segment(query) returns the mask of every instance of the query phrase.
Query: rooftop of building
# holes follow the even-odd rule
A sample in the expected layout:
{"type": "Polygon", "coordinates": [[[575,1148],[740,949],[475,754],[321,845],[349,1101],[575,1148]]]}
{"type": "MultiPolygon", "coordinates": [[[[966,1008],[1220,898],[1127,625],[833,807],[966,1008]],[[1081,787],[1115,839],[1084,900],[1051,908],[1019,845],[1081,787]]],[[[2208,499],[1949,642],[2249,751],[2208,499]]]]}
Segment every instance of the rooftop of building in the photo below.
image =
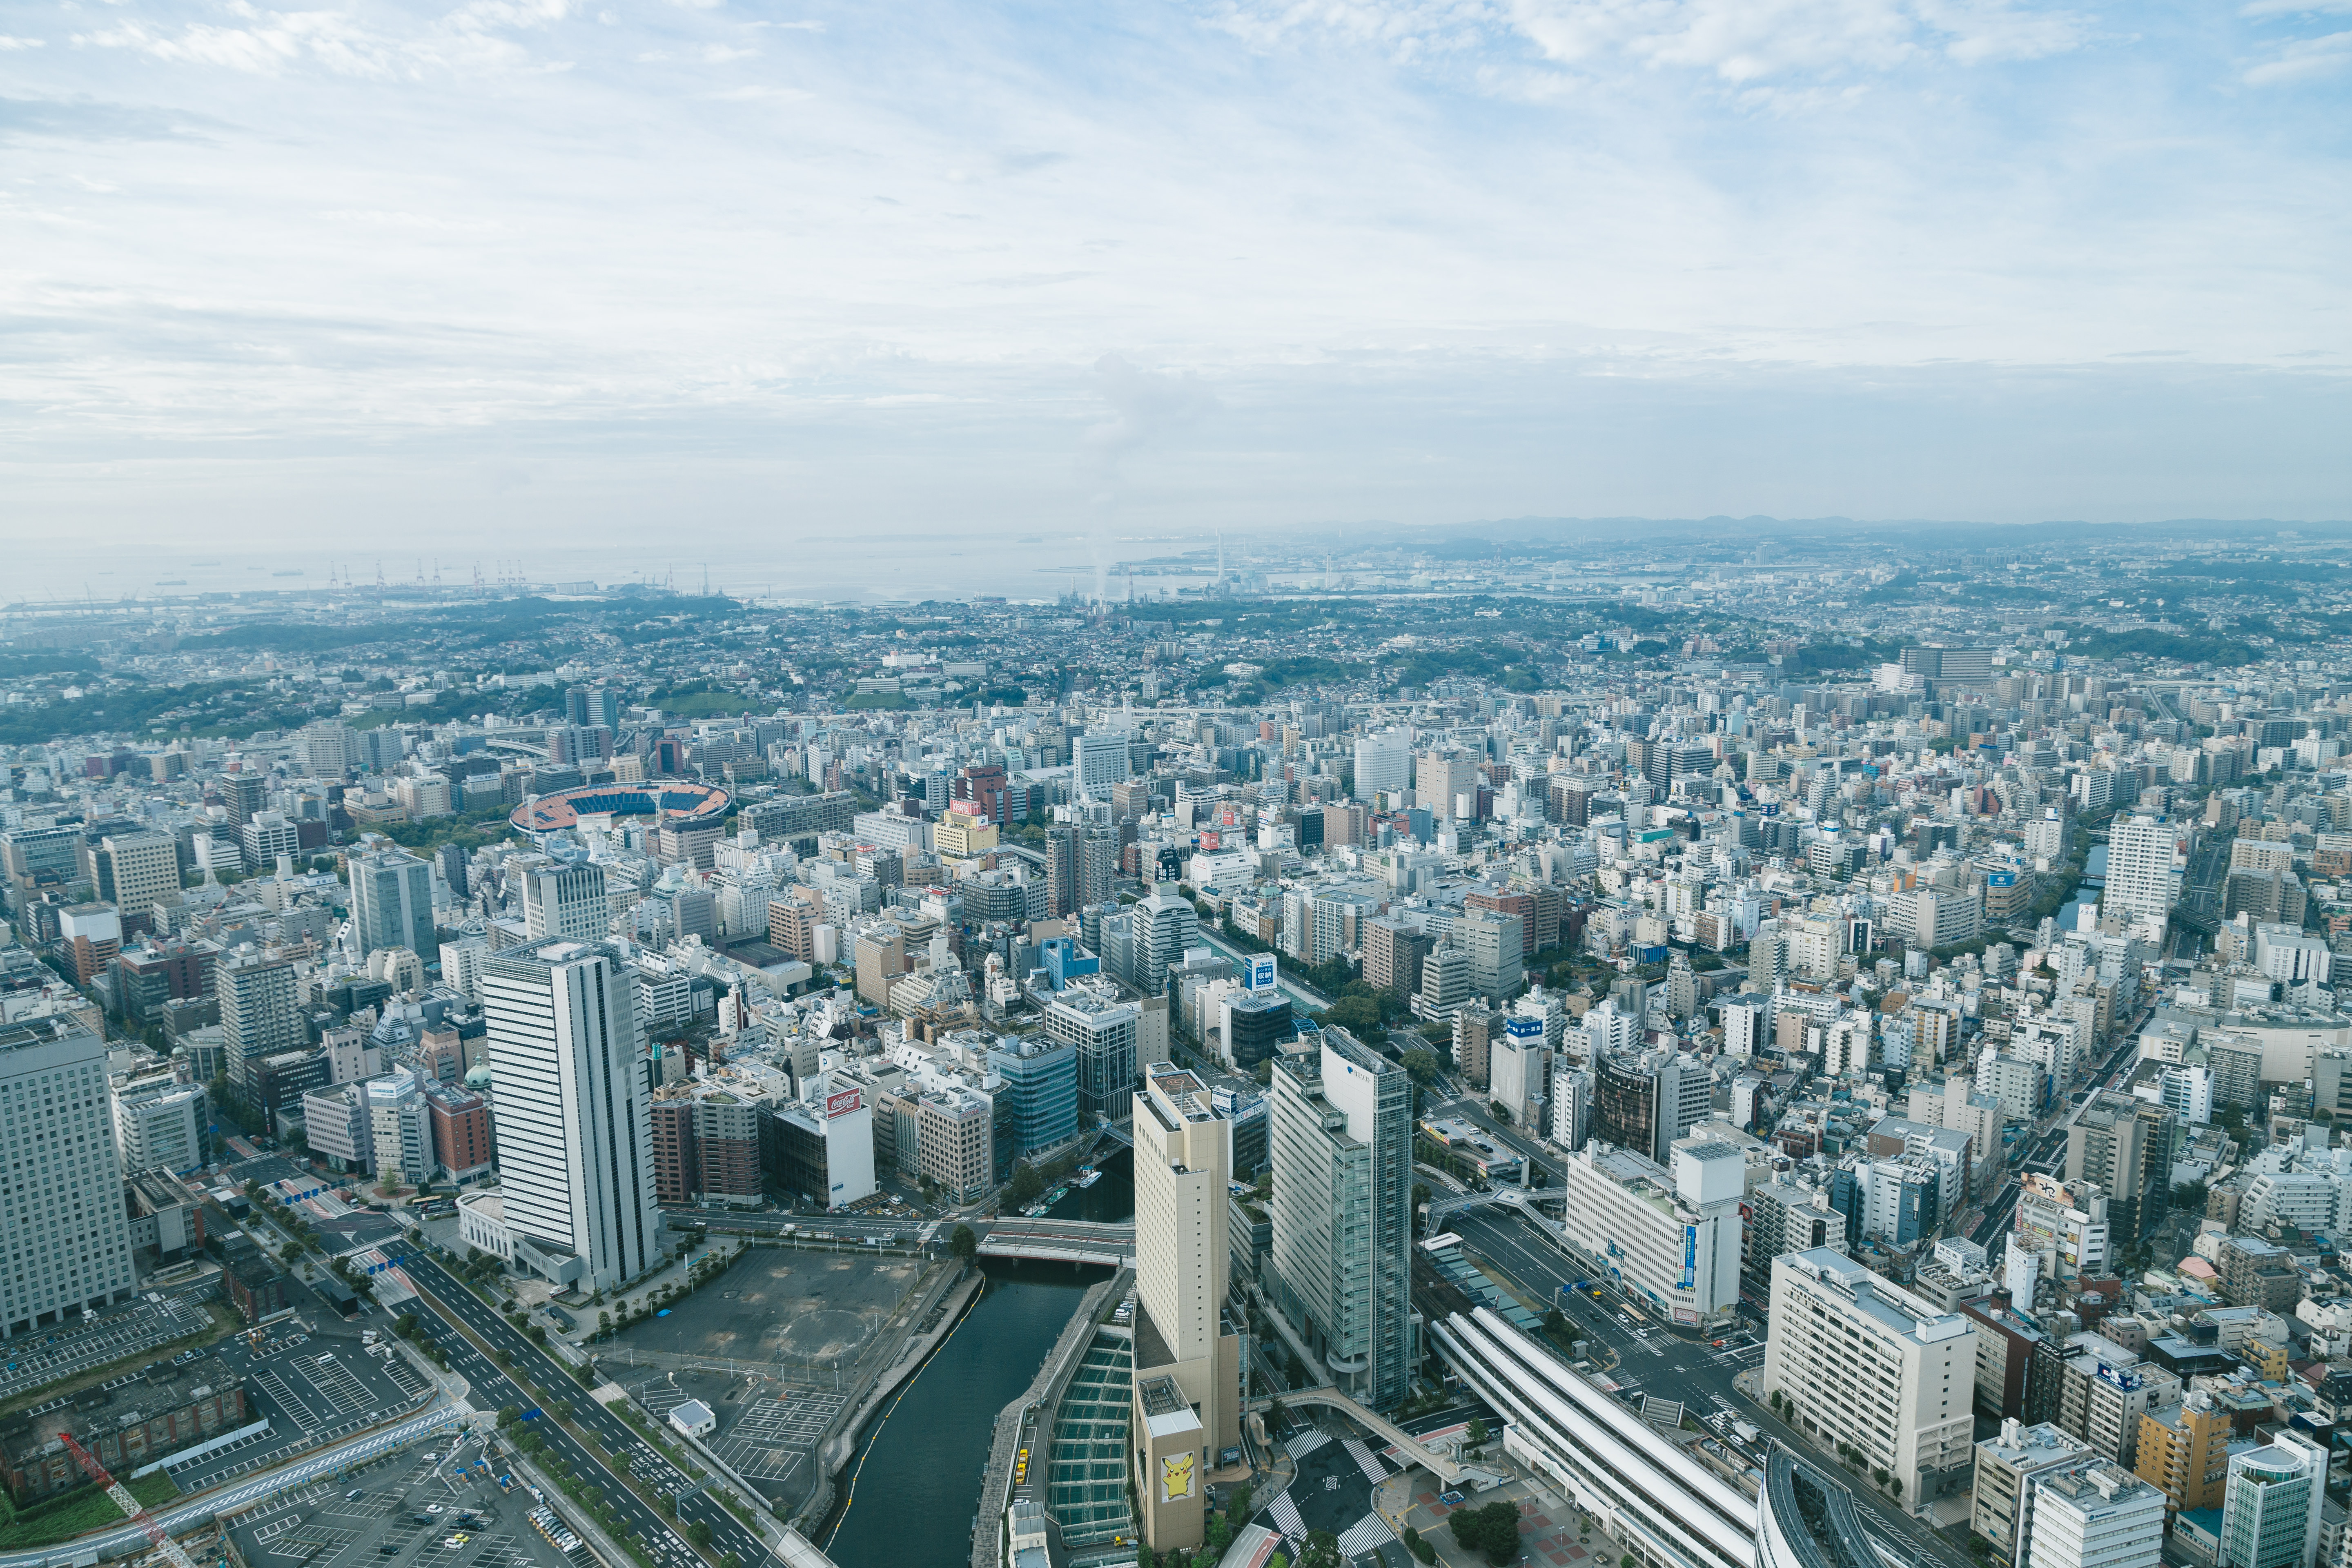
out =
{"type": "Polygon", "coordinates": [[[236,1383],[224,1368],[208,1360],[184,1371],[160,1361],[126,1379],[79,1393],[40,1410],[12,1415],[0,1425],[0,1448],[18,1456],[53,1443],[60,1431],[70,1431],[85,1444],[98,1436],[132,1426],[194,1403],[236,1383]]]}
{"type": "Polygon", "coordinates": [[[1828,1248],[1815,1248],[1775,1259],[1776,1269],[1783,1264],[1852,1301],[1853,1308],[1895,1334],[1912,1338],[1922,1343],[1937,1343],[1974,1334],[1969,1320],[1958,1313],[1941,1313],[1903,1289],[1874,1275],[1857,1261],[1828,1248]]]}

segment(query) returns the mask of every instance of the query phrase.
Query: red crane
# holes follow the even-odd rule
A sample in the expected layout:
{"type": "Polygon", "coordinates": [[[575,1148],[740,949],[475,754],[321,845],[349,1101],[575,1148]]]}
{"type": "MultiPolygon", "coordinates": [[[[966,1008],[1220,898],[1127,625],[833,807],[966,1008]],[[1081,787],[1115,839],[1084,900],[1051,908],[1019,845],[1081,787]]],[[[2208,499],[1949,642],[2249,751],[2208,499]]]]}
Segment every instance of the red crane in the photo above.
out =
{"type": "Polygon", "coordinates": [[[108,1492],[114,1503],[140,1528],[176,1568],[194,1568],[189,1558],[127,1488],[114,1480],[100,1462],[68,1432],[59,1431],[58,1437],[83,1469],[108,1492]]]}

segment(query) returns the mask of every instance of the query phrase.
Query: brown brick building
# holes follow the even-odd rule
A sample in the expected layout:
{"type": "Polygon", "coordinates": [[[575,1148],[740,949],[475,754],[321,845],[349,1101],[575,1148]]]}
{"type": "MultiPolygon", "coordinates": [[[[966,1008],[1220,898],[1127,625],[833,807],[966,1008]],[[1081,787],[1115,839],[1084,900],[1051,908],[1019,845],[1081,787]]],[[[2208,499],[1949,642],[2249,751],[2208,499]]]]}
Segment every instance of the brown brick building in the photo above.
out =
{"type": "Polygon", "coordinates": [[[127,1478],[136,1468],[248,1424],[247,1406],[243,1387],[210,1360],[183,1374],[167,1368],[121,1385],[89,1391],[60,1406],[11,1417],[0,1430],[0,1474],[19,1504],[81,1485],[87,1477],[56,1436],[68,1431],[110,1471],[127,1478]]]}

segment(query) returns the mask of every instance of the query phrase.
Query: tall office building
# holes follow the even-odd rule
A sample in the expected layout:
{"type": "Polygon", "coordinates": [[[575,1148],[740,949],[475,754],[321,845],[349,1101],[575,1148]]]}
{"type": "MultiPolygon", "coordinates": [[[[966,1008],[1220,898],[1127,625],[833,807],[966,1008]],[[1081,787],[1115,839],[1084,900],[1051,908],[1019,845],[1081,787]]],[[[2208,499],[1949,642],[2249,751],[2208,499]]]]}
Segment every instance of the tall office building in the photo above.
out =
{"type": "Polygon", "coordinates": [[[217,791],[226,808],[229,825],[239,829],[265,807],[267,799],[267,780],[257,772],[223,774],[217,784],[217,791]]]}
{"type": "Polygon", "coordinates": [[[2231,1455],[2229,1461],[2217,1568],[2308,1568],[2315,1561],[2320,1529],[2326,1466],[2326,1452],[2290,1429],[2283,1431],[2265,1446],[2231,1455]]]}
{"type": "Polygon", "coordinates": [[[1136,988],[1149,995],[1160,995],[1165,989],[1167,974],[1171,968],[1181,965],[1187,949],[1198,942],[1199,917],[1192,903],[1163,883],[1135,908],[1139,943],[1136,988]]]}
{"type": "Polygon", "coordinates": [[[1363,736],[1356,741],[1353,751],[1352,796],[1358,801],[1369,803],[1383,793],[1401,793],[1409,786],[1412,766],[1411,740],[1409,734],[1391,732],[1386,734],[1363,736]]]}
{"type": "Polygon", "coordinates": [[[420,960],[437,955],[438,948],[433,914],[431,867],[427,861],[395,847],[351,857],[352,920],[358,954],[361,958],[383,948],[402,948],[417,954],[420,960]]]}
{"type": "Polygon", "coordinates": [[[1472,997],[1471,960],[1466,950],[1448,943],[1429,952],[1423,961],[1421,986],[1412,1005],[1415,1015],[1425,1019],[1452,1019],[1472,997]]]}
{"type": "Polygon", "coordinates": [[[517,1258],[549,1279],[594,1291],[635,1279],[661,1258],[660,1218],[655,1201],[646,1059],[630,973],[613,948],[558,942],[503,951],[483,962],[479,984],[487,1022],[506,1227],[513,1238],[517,1258]]]}
{"type": "Polygon", "coordinates": [[[155,833],[102,837],[92,857],[99,897],[115,904],[126,932],[152,930],[152,905],[176,894],[182,885],[175,839],[170,836],[155,833]]]}
{"type": "Polygon", "coordinates": [[[1100,1120],[1115,1120],[1126,1110],[1135,1079],[1140,1007],[1133,1001],[1118,1001],[1112,989],[1073,984],[1056,994],[1045,1010],[1045,1031],[1054,1041],[1074,1047],[1076,1058],[1076,1103],[1079,1127],[1090,1128],[1100,1120]]]}
{"type": "Polygon", "coordinates": [[[420,1185],[433,1177],[435,1164],[426,1104],[422,1085],[414,1074],[403,1069],[367,1079],[362,1087],[378,1180],[387,1186],[420,1185]]]}
{"type": "Polygon", "coordinates": [[[1128,735],[1122,732],[1087,732],[1076,737],[1074,743],[1074,777],[1079,795],[1086,799],[1108,802],[1112,786],[1132,777],[1133,770],[1128,735]]]}
{"type": "Polygon", "coordinates": [[[300,1048],[308,1037],[299,1014],[296,975],[291,960],[262,957],[246,949],[219,963],[215,973],[215,994],[220,1007],[224,1066],[226,1077],[251,1106],[259,1086],[259,1064],[266,1058],[300,1048]]]}
{"type": "Polygon", "coordinates": [[[1479,909],[1467,909],[1454,928],[1454,940],[1468,954],[1472,993],[1502,1005],[1516,997],[1523,985],[1524,921],[1520,916],[1479,909]]]}
{"type": "Polygon", "coordinates": [[[1713,1078],[1704,1061],[1666,1047],[1640,1056],[1610,1052],[1596,1053],[1593,1065],[1593,1107],[1589,1132],[1594,1139],[1640,1152],[1663,1165],[1670,1163],[1672,1145],[1709,1114],[1713,1078]]]}
{"type": "Polygon", "coordinates": [[[131,1300],[135,1286],[122,1174],[110,1113],[105,1043],[97,1034],[55,1018],[0,1026],[0,1145],[7,1163],[0,1171],[0,1225],[5,1225],[9,1255],[0,1262],[0,1334],[8,1337],[68,1321],[78,1309],[94,1309],[131,1300]]]}
{"type": "Polygon", "coordinates": [[[2179,834],[2175,826],[2147,815],[2137,815],[2111,828],[2104,908],[2134,921],[2162,926],[2179,897],[2180,876],[2174,864],[2179,834]]]}
{"type": "Polygon", "coordinates": [[[1470,816],[1461,808],[1465,799],[1474,799],[1479,782],[1476,757],[1464,751],[1430,751],[1420,754],[1415,763],[1414,804],[1432,812],[1438,819],[1470,816]]]}
{"type": "Polygon", "coordinates": [[[1267,1268],[1276,1308],[1325,1363],[1340,1387],[1360,1402],[1375,1409],[1391,1406],[1405,1395],[1412,1374],[1409,1288],[1412,1126],[1411,1083],[1402,1068],[1362,1046],[1342,1027],[1321,1030],[1320,1043],[1282,1052],[1274,1059],[1269,1137],[1273,1172],[1272,1244],[1267,1268]]]}
{"type": "Polygon", "coordinates": [[[436,850],[435,862],[443,880],[455,899],[463,900],[468,896],[467,858],[463,847],[456,843],[443,844],[436,850]]]}
{"type": "Polygon", "coordinates": [[[2173,1122],[2166,1109],[2124,1095],[2105,1091],[2095,1096],[2068,1128],[2064,1175],[2069,1184],[2082,1180],[2095,1184],[2106,1193],[2110,1244],[2118,1250],[2135,1250],[2158,1216],[2168,1199],[2173,1122]]]}
{"type": "Polygon", "coordinates": [[[363,764],[365,758],[358,733],[337,720],[322,720],[305,726],[295,738],[309,773],[316,779],[339,782],[363,764]]]}
{"type": "Polygon", "coordinates": [[[620,705],[618,694],[607,688],[574,686],[565,689],[566,722],[574,727],[602,727],[609,731],[618,731],[620,720],[620,705]]]}
{"type": "Polygon", "coordinates": [[[1199,1545],[1205,1534],[1204,1475],[1219,1450],[1240,1444],[1241,1352],[1239,1332],[1223,1312],[1230,1268],[1227,1184],[1232,1173],[1231,1125],[1214,1108],[1207,1087],[1193,1074],[1161,1061],[1144,1069],[1144,1089],[1133,1096],[1137,1299],[1130,1422],[1137,1492],[1143,1501],[1142,1540],[1156,1551],[1199,1545]]]}
{"type": "Polygon", "coordinates": [[[533,941],[592,942],[601,940],[608,931],[611,917],[604,873],[601,868],[591,863],[541,861],[516,872],[527,937],[533,941]]]}
{"type": "Polygon", "coordinates": [[[1118,831],[1116,827],[1063,825],[1047,829],[1045,874],[1048,913],[1056,919],[1069,916],[1090,904],[1106,904],[1112,900],[1119,857],[1118,831]]]}

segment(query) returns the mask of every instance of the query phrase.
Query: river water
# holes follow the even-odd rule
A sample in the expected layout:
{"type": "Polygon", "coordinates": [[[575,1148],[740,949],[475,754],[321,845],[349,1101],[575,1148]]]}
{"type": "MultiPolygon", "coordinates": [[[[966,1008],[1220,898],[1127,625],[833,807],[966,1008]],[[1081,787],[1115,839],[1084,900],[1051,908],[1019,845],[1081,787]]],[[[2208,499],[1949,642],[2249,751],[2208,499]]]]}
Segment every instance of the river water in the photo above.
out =
{"type": "Polygon", "coordinates": [[[1132,1151],[1118,1150],[1097,1163],[1099,1179],[1088,1188],[1073,1188],[1046,1212],[1048,1218],[1108,1223],[1125,1222],[1133,1216],[1132,1170],[1132,1151]]]}
{"type": "MultiPolygon", "coordinates": [[[[1065,1265],[989,1263],[987,1289],[862,1441],[843,1477],[849,1501],[824,1545],[839,1568],[895,1568],[912,1563],[949,1568],[969,1560],[971,1526],[997,1414],[1027,1388],[1087,1288],[1102,1280],[1107,1271],[1065,1265]]],[[[1101,1178],[1089,1188],[1071,1190],[1049,1213],[1058,1218],[1116,1222],[1133,1217],[1131,1155],[1122,1151],[1101,1163],[1101,1178]]]]}
{"type": "MultiPolygon", "coordinates": [[[[848,1500],[823,1545],[839,1568],[896,1568],[907,1564],[951,1566],[969,1560],[971,1526],[997,1414],[1027,1388],[1087,1289],[1105,1278],[1106,1270],[1060,1265],[986,1263],[989,1286],[877,1423],[871,1424],[841,1478],[848,1500]]],[[[1098,1163],[1102,1175],[1091,1187],[1071,1190],[1049,1212],[1054,1218],[1123,1222],[1133,1215],[1132,1154],[1121,1150],[1098,1163]]]]}

